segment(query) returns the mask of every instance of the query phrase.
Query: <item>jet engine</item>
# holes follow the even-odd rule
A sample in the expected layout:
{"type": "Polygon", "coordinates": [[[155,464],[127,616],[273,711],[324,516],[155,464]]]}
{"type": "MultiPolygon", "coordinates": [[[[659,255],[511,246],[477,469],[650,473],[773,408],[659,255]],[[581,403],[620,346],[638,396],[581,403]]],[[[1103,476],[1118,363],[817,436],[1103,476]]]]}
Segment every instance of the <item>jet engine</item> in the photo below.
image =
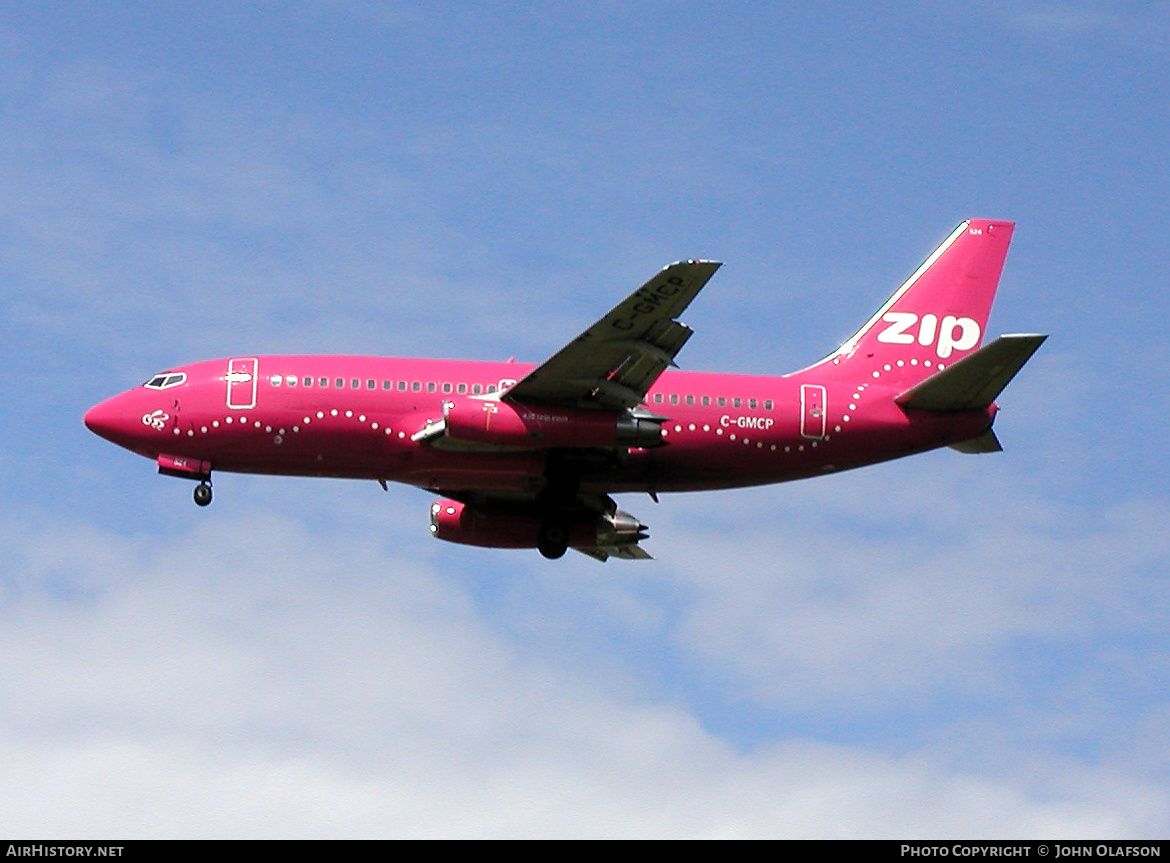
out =
{"type": "Polygon", "coordinates": [[[443,419],[431,423],[413,437],[441,447],[446,442],[462,445],[533,449],[572,448],[649,448],[663,445],[661,426],[666,419],[644,410],[636,410],[619,413],[595,409],[536,405],[468,397],[443,400],[443,419]]]}
{"type": "MultiPolygon", "coordinates": [[[[543,533],[548,530],[549,522],[533,510],[525,508],[488,507],[469,505],[451,499],[441,499],[432,504],[430,532],[437,538],[456,543],[495,548],[543,548],[543,533]]],[[[635,547],[640,540],[647,538],[646,529],[634,516],[616,509],[612,514],[584,513],[571,514],[559,521],[556,527],[567,534],[567,547],[585,550],[601,550],[614,554],[621,554],[620,549],[635,547]]]]}

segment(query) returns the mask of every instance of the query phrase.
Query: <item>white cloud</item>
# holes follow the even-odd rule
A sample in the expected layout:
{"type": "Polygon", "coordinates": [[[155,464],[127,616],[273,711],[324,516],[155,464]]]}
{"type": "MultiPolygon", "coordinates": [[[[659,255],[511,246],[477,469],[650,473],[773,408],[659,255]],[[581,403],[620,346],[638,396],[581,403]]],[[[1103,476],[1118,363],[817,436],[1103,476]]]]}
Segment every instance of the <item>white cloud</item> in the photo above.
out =
{"type": "Polygon", "coordinates": [[[1089,638],[1107,639],[1119,632],[1150,629],[1167,607],[1159,577],[1170,560],[1170,544],[1157,526],[1170,516],[1165,501],[1132,501],[1115,504],[1096,517],[1078,507],[1056,504],[1010,476],[946,454],[808,483],[696,499],[694,505],[670,506],[655,538],[668,545],[662,556],[676,569],[685,600],[673,636],[679,649],[700,659],[706,669],[749,685],[756,698],[799,711],[822,707],[847,713],[906,709],[905,702],[995,693],[992,701],[1020,696],[1019,655],[1026,645],[1079,645],[1089,638]]]}
{"type": "MultiPolygon", "coordinates": [[[[9,835],[242,836],[759,836],[1132,835],[1163,826],[1166,799],[1159,787],[1057,758],[1032,758],[1050,782],[950,765],[935,752],[895,755],[778,732],[777,740],[740,752],[703,727],[687,707],[634,689],[630,672],[582,669],[569,653],[530,649],[519,636],[488,620],[456,580],[392,552],[387,544],[272,516],[209,524],[168,538],[124,540],[75,522],[57,527],[9,518],[2,535],[9,571],[0,647],[1,808],[9,835]]],[[[710,631],[734,632],[739,621],[727,620],[710,631]]]]}

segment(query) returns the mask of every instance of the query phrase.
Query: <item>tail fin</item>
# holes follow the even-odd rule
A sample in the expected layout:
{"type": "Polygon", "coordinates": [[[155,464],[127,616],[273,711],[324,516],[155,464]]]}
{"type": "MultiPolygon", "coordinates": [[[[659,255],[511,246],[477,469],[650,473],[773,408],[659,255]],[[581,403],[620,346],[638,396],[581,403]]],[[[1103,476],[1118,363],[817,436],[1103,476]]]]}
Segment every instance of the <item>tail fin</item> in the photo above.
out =
{"type": "Polygon", "coordinates": [[[965,357],[980,347],[1014,227],[1013,222],[971,219],[960,224],[858,332],[825,360],[839,365],[853,360],[882,370],[883,382],[910,385],[965,357]]]}

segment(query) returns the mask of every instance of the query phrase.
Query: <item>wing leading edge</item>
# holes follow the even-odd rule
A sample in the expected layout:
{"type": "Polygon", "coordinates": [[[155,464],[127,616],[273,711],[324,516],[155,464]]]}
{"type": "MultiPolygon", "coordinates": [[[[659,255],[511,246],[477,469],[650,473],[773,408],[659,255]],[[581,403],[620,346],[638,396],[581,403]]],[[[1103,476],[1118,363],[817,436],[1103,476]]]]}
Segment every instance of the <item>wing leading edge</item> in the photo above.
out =
{"type": "Polygon", "coordinates": [[[667,367],[674,365],[674,359],[693,332],[677,319],[722,264],[714,261],[694,260],[671,264],[633,293],[596,323],[521,380],[503,396],[509,400],[595,407],[616,410],[633,408],[642,402],[648,390],[667,367]]]}

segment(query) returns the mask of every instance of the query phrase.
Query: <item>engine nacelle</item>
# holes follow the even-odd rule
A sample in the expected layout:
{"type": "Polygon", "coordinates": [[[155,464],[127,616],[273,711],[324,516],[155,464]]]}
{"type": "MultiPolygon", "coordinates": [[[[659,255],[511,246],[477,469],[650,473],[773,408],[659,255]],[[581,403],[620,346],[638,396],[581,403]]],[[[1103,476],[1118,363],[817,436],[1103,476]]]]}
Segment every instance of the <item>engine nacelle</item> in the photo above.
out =
{"type": "Polygon", "coordinates": [[[582,408],[540,406],[471,398],[452,398],[443,401],[442,436],[458,443],[499,447],[532,449],[577,448],[653,447],[662,445],[661,424],[665,418],[633,413],[615,414],[607,411],[582,408]]]}
{"type": "MultiPolygon", "coordinates": [[[[541,520],[537,513],[500,507],[478,507],[447,499],[441,499],[432,504],[430,530],[435,537],[450,542],[493,548],[538,548],[541,520]]],[[[586,549],[632,545],[647,537],[644,525],[627,513],[619,510],[610,515],[582,514],[570,518],[566,524],[569,547],[586,549]]]]}

